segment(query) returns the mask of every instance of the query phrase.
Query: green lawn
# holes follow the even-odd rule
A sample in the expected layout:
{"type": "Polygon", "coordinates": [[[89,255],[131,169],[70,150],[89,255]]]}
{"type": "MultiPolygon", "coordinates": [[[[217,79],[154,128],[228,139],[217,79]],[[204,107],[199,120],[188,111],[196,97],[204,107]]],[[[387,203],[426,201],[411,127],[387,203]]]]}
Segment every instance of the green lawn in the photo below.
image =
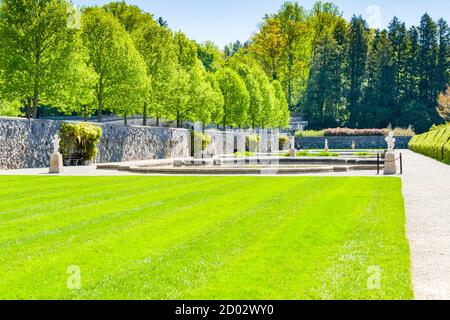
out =
{"type": "Polygon", "coordinates": [[[405,235],[405,219],[400,178],[276,177],[0,177],[0,299],[393,299],[413,299],[410,271],[409,247],[405,235]],[[81,290],[67,289],[68,268],[72,265],[79,266],[81,273],[81,290]],[[370,266],[378,266],[381,271],[381,288],[369,290],[368,285],[370,266]]]}

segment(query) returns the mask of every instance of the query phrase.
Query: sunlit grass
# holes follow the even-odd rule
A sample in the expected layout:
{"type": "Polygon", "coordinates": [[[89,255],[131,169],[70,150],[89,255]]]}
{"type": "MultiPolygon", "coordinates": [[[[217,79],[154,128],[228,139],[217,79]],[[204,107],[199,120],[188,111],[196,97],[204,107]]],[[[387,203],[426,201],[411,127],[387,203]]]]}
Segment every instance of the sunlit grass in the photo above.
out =
{"type": "Polygon", "coordinates": [[[409,299],[413,297],[410,275],[409,249],[405,234],[405,219],[400,178],[275,177],[0,177],[0,298],[5,299],[389,299],[409,299]],[[67,286],[68,266],[78,266],[81,271],[81,290],[70,290],[67,286]],[[371,279],[370,266],[376,266],[380,271],[380,288],[368,289],[371,279]]]}

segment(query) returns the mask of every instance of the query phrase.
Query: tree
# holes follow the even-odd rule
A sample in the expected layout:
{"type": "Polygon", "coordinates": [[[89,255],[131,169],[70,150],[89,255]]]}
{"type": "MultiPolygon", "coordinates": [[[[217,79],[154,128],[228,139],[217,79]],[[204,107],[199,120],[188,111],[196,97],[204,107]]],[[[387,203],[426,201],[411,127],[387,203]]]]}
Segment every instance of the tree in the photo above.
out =
{"type": "Polygon", "coordinates": [[[429,127],[439,120],[435,112],[436,103],[436,99],[439,92],[436,85],[437,65],[437,56],[438,50],[437,35],[438,33],[437,26],[428,14],[425,14],[421,20],[419,30],[419,69],[420,76],[419,89],[419,101],[423,104],[426,111],[426,116],[428,119],[426,126],[429,127]]]}
{"type": "Polygon", "coordinates": [[[401,105],[403,104],[406,91],[406,83],[405,79],[406,75],[406,69],[408,41],[407,32],[405,23],[400,21],[397,17],[394,17],[388,28],[388,37],[392,51],[391,56],[392,54],[393,71],[395,75],[393,103],[393,110],[391,110],[393,118],[397,121],[402,115],[401,105]]]}
{"type": "Polygon", "coordinates": [[[438,98],[438,102],[437,111],[440,116],[440,117],[445,120],[443,121],[450,122],[450,86],[448,86],[446,92],[441,93],[438,98]]]}
{"type": "Polygon", "coordinates": [[[224,129],[228,126],[241,126],[245,123],[250,102],[250,97],[244,82],[235,71],[229,68],[222,68],[217,73],[217,78],[224,100],[222,121],[224,129]]]}
{"type": "Polygon", "coordinates": [[[313,129],[321,129],[325,127],[333,127],[343,123],[343,104],[341,95],[342,79],[341,71],[342,65],[342,60],[340,60],[341,48],[331,34],[325,36],[317,45],[316,51],[312,62],[308,86],[306,93],[304,114],[309,122],[309,127],[313,129]]]}
{"type": "Polygon", "coordinates": [[[89,64],[94,70],[98,76],[98,80],[93,88],[97,102],[99,121],[102,121],[102,113],[105,108],[124,116],[125,122],[128,115],[135,113],[143,102],[149,81],[146,74],[146,69],[144,61],[135,47],[130,36],[120,24],[118,20],[111,14],[99,8],[95,7],[85,11],[82,17],[82,37],[89,54],[89,64]]]}
{"type": "Polygon", "coordinates": [[[62,98],[71,94],[72,90],[63,85],[70,83],[69,78],[80,78],[76,83],[71,83],[76,86],[83,85],[83,76],[73,75],[80,70],[86,71],[80,64],[85,64],[84,57],[78,53],[82,51],[81,42],[77,40],[79,33],[75,26],[68,23],[73,14],[73,9],[68,1],[62,0],[41,1],[33,0],[5,0],[0,3],[0,69],[3,70],[4,84],[1,89],[9,101],[18,100],[26,100],[27,117],[36,118],[39,104],[44,103],[52,103],[63,100],[62,98]]]}
{"type": "Polygon", "coordinates": [[[224,60],[223,55],[218,48],[214,43],[210,41],[206,41],[205,43],[197,45],[197,52],[198,58],[203,64],[205,68],[208,72],[216,72],[223,64],[224,60]]]}
{"type": "Polygon", "coordinates": [[[261,128],[268,128],[276,126],[276,117],[274,117],[275,107],[275,96],[274,89],[269,78],[261,69],[255,68],[254,71],[255,77],[259,85],[260,90],[262,97],[262,103],[260,109],[260,115],[258,118],[258,126],[261,128]]]}
{"type": "Polygon", "coordinates": [[[362,116],[360,108],[363,94],[363,88],[365,79],[368,48],[369,32],[366,21],[360,16],[353,16],[351,20],[348,36],[349,36],[348,49],[347,64],[349,69],[348,74],[350,84],[350,88],[348,98],[348,108],[350,113],[349,126],[357,126],[362,116]]]}
{"type": "MultiPolygon", "coordinates": [[[[238,63],[234,68],[244,82],[250,98],[249,108],[247,113],[249,122],[252,128],[255,128],[259,122],[261,115],[261,110],[263,102],[263,98],[258,80],[255,75],[255,69],[253,69],[247,65],[242,63],[238,63]]],[[[252,68],[257,68],[256,66],[252,68]]]]}
{"type": "Polygon", "coordinates": [[[148,24],[133,33],[133,37],[135,45],[146,63],[148,77],[150,81],[149,91],[144,102],[143,111],[143,125],[147,125],[147,116],[150,114],[155,117],[157,126],[159,126],[159,120],[164,117],[168,117],[168,110],[170,107],[170,103],[171,84],[177,80],[172,77],[176,76],[177,60],[176,50],[172,35],[168,29],[161,27],[155,23],[152,24],[148,24]]]}
{"type": "Polygon", "coordinates": [[[286,38],[281,29],[281,21],[277,18],[271,18],[267,17],[262,25],[261,24],[260,31],[252,38],[252,45],[250,46],[250,50],[261,64],[264,70],[271,76],[273,80],[278,79],[280,71],[280,66],[284,53],[284,49],[286,45],[286,38]]]}
{"type": "Polygon", "coordinates": [[[437,77],[437,89],[440,91],[445,90],[446,86],[450,83],[450,29],[447,23],[443,18],[438,21],[438,29],[439,49],[438,54],[437,77]]]}
{"type": "Polygon", "coordinates": [[[282,85],[277,79],[272,82],[273,91],[274,89],[275,103],[275,120],[274,127],[285,128],[289,125],[290,116],[290,112],[289,107],[282,85]]]}
{"type": "Polygon", "coordinates": [[[207,73],[206,77],[210,84],[212,89],[214,92],[214,97],[215,101],[212,103],[214,104],[211,108],[211,122],[217,124],[218,126],[221,122],[222,123],[224,108],[224,98],[221,91],[220,86],[218,80],[217,82],[216,74],[208,73],[207,73]]]}
{"type": "Polygon", "coordinates": [[[205,125],[209,124],[213,117],[217,117],[217,110],[223,106],[223,97],[221,92],[216,90],[212,85],[212,82],[207,78],[207,74],[200,63],[192,69],[190,73],[190,81],[189,104],[193,121],[198,121],[202,123],[202,129],[204,132],[205,125]]]}
{"type": "Polygon", "coordinates": [[[187,38],[183,33],[179,32],[174,35],[174,46],[177,57],[176,71],[174,71],[174,78],[172,79],[171,90],[171,102],[168,109],[169,118],[170,117],[177,120],[177,127],[181,127],[183,121],[190,118],[192,110],[189,105],[190,95],[191,89],[189,83],[189,77],[190,79],[192,69],[198,65],[199,61],[197,57],[197,48],[196,43],[187,38]]]}
{"type": "Polygon", "coordinates": [[[395,63],[397,57],[394,53],[386,30],[381,31],[377,30],[369,52],[367,67],[367,86],[364,93],[363,108],[363,116],[360,120],[360,125],[364,127],[384,128],[393,123],[397,116],[395,106],[398,88],[395,86],[397,71],[395,63]]]}
{"type": "Polygon", "coordinates": [[[317,1],[313,6],[309,16],[308,23],[309,24],[312,36],[312,52],[314,53],[319,43],[323,37],[333,32],[335,26],[341,19],[342,14],[336,5],[330,2],[317,1]]]}
{"type": "Polygon", "coordinates": [[[298,98],[299,92],[303,89],[303,85],[307,83],[306,79],[308,75],[308,64],[310,53],[310,49],[311,45],[308,33],[308,27],[306,21],[306,12],[298,3],[286,2],[275,16],[280,20],[280,25],[281,31],[285,38],[284,57],[283,56],[284,64],[282,81],[285,85],[288,104],[291,111],[294,107],[294,97],[298,98]]]}
{"type": "Polygon", "coordinates": [[[137,6],[127,4],[125,1],[120,1],[116,2],[111,2],[103,6],[104,10],[114,15],[124,27],[127,32],[131,33],[135,31],[155,24],[155,22],[152,15],[144,12],[137,6]]]}
{"type": "Polygon", "coordinates": [[[197,59],[197,46],[195,42],[187,38],[186,35],[180,32],[176,32],[174,37],[174,41],[178,58],[178,62],[182,68],[188,71],[193,68],[196,64],[198,60],[197,59]]]}

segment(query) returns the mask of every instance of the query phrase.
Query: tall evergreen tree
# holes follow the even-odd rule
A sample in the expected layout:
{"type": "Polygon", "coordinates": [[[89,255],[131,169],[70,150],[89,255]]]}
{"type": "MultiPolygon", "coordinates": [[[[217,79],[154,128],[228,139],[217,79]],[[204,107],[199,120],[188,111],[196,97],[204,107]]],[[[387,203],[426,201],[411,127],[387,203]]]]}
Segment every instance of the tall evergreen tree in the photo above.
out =
{"type": "Polygon", "coordinates": [[[438,29],[436,24],[428,14],[424,14],[421,20],[419,30],[419,71],[420,75],[419,90],[419,99],[421,104],[423,104],[426,114],[427,123],[422,125],[429,126],[440,120],[435,111],[436,103],[436,99],[439,92],[437,88],[437,74],[438,34],[438,29]]]}
{"type": "Polygon", "coordinates": [[[443,18],[438,21],[438,28],[439,50],[438,55],[437,78],[437,89],[440,91],[444,91],[450,83],[450,29],[447,23],[443,18]]]}
{"type": "Polygon", "coordinates": [[[392,113],[392,119],[395,120],[401,116],[401,106],[404,102],[404,98],[406,90],[405,86],[407,51],[407,30],[404,22],[402,22],[395,16],[388,27],[388,34],[390,45],[392,49],[393,71],[395,74],[395,79],[394,88],[395,92],[394,97],[394,103],[392,113]]]}
{"type": "Polygon", "coordinates": [[[386,30],[380,31],[377,30],[369,53],[367,69],[367,86],[365,90],[363,115],[360,120],[360,125],[364,127],[384,128],[395,119],[395,104],[396,92],[395,81],[396,77],[395,60],[396,56],[389,40],[386,30]]]}
{"type": "Polygon", "coordinates": [[[350,85],[348,96],[348,109],[350,113],[349,125],[354,127],[358,126],[362,116],[361,107],[361,101],[363,94],[363,88],[365,80],[367,58],[369,37],[369,32],[366,21],[360,16],[353,16],[350,23],[348,38],[349,36],[347,61],[348,69],[348,74],[350,85]]]}

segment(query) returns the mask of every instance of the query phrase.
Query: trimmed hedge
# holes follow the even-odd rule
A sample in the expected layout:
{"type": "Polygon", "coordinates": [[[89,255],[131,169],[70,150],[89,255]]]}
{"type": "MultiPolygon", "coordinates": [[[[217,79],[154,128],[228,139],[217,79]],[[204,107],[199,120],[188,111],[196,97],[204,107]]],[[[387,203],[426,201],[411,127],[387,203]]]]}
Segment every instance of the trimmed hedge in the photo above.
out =
{"type": "Polygon", "coordinates": [[[446,163],[450,165],[450,125],[447,125],[420,135],[417,135],[413,137],[409,144],[409,149],[416,152],[420,153],[438,160],[446,163]]]}

